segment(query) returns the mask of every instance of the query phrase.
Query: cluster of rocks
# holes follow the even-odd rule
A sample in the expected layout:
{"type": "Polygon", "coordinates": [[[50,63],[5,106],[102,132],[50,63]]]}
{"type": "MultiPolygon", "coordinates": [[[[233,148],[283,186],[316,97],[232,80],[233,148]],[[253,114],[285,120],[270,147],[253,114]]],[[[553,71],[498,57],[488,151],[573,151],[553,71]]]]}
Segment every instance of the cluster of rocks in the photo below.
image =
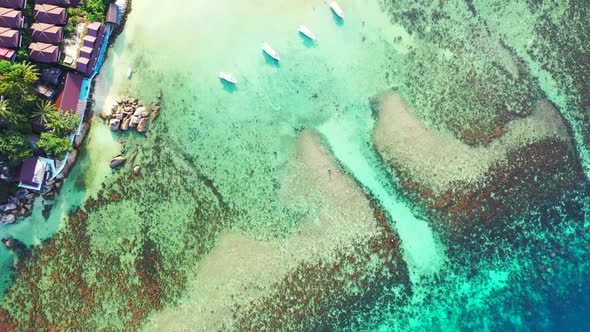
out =
{"type": "MultiPolygon", "coordinates": [[[[135,162],[134,161],[137,156],[137,151],[134,151],[131,155],[129,159],[129,161],[125,156],[125,151],[123,151],[120,153],[111,160],[110,165],[111,168],[116,168],[122,165],[128,161],[131,163],[135,162]]],[[[133,173],[136,177],[140,175],[140,166],[136,164],[132,169],[133,173]]]]}
{"type": "Polygon", "coordinates": [[[17,217],[21,216],[26,217],[31,215],[35,197],[40,194],[21,188],[16,193],[14,196],[0,204],[0,225],[11,224],[16,222],[17,217]]]}
{"type": "Polygon", "coordinates": [[[147,131],[150,118],[151,117],[153,121],[159,114],[160,110],[161,93],[155,105],[151,107],[144,106],[139,100],[135,98],[121,97],[117,98],[116,103],[111,107],[110,111],[104,111],[100,114],[101,118],[108,120],[109,127],[114,131],[123,130],[121,131],[126,131],[130,129],[134,129],[142,133],[147,131]]]}

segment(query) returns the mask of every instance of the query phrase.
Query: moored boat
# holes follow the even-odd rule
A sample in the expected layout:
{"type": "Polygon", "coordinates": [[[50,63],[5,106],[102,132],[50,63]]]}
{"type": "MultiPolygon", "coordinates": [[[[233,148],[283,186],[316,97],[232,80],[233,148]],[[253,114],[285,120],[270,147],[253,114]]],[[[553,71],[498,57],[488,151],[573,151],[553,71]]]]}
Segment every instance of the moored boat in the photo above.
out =
{"type": "Polygon", "coordinates": [[[265,42],[264,44],[263,42],[262,48],[264,52],[274,59],[278,61],[280,61],[280,57],[278,53],[268,44],[265,42]]]}
{"type": "Polygon", "coordinates": [[[132,75],[132,71],[131,67],[128,67],[128,71],[127,73],[128,79],[130,79],[132,75]]]}
{"type": "Polygon", "coordinates": [[[298,31],[310,39],[315,41],[316,39],[316,38],[315,34],[312,33],[310,29],[303,25],[300,25],[298,29],[298,31]]]}
{"type": "Polygon", "coordinates": [[[220,72],[218,76],[220,78],[230,83],[235,84],[237,83],[237,79],[230,74],[229,73],[221,72],[220,72]]]}
{"type": "Polygon", "coordinates": [[[336,15],[342,19],[344,18],[344,12],[336,1],[330,1],[329,5],[330,7],[336,15]]]}

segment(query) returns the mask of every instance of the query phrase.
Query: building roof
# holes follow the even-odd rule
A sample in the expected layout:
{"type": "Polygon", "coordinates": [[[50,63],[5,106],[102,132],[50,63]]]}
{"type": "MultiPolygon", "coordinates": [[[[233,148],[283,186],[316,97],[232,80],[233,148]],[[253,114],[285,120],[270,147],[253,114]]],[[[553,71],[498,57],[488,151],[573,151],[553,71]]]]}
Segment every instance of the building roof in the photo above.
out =
{"type": "Polygon", "coordinates": [[[63,86],[62,87],[55,103],[57,108],[63,111],[71,111],[76,112],[80,95],[83,78],[79,75],[72,73],[68,72],[63,86]]]}
{"type": "Polygon", "coordinates": [[[42,70],[42,72],[41,79],[45,81],[53,84],[56,85],[59,83],[59,79],[61,75],[62,71],[61,69],[57,67],[52,67],[54,68],[47,68],[42,70]]]}
{"type": "Polygon", "coordinates": [[[0,47],[0,59],[8,61],[12,63],[15,60],[16,52],[15,50],[4,48],[0,47]]]}
{"type": "Polygon", "coordinates": [[[119,8],[115,3],[111,3],[108,9],[106,14],[105,21],[107,23],[119,24],[119,8]]]}
{"type": "Polygon", "coordinates": [[[84,41],[88,41],[93,43],[93,45],[96,40],[96,37],[94,36],[86,35],[83,39],[84,41]]]}
{"type": "Polygon", "coordinates": [[[55,93],[55,89],[52,88],[46,85],[41,83],[36,86],[35,91],[40,95],[48,99],[50,99],[54,97],[55,93]]]}
{"type": "Polygon", "coordinates": [[[93,31],[98,31],[101,26],[101,23],[99,22],[92,22],[88,24],[87,29],[93,31]]]}
{"type": "Polygon", "coordinates": [[[63,34],[63,28],[58,26],[44,23],[34,23],[31,27],[32,33],[32,37],[33,41],[48,43],[53,44],[59,44],[62,42],[63,34]]]}
{"type": "Polygon", "coordinates": [[[45,171],[47,164],[46,162],[41,160],[37,157],[33,157],[24,161],[20,169],[18,177],[19,179],[20,185],[24,185],[33,189],[38,189],[42,186],[45,174],[45,171]]]}
{"type": "Polygon", "coordinates": [[[26,0],[0,0],[0,5],[1,7],[14,8],[24,8],[26,3],[26,0]]]}
{"type": "Polygon", "coordinates": [[[15,28],[20,28],[23,26],[24,22],[21,11],[16,9],[0,7],[0,26],[4,27],[15,28]]]}
{"type": "Polygon", "coordinates": [[[58,25],[62,25],[66,23],[66,9],[57,6],[46,4],[36,4],[34,10],[34,21],[38,22],[58,25]]]}
{"type": "Polygon", "coordinates": [[[29,55],[31,60],[40,62],[51,63],[57,62],[59,57],[59,47],[55,45],[40,42],[30,43],[29,50],[29,55]]]}
{"type": "Polygon", "coordinates": [[[91,54],[93,50],[93,48],[92,47],[84,46],[83,47],[82,46],[80,50],[81,54],[82,52],[84,53],[91,54]]]}
{"type": "Polygon", "coordinates": [[[67,6],[76,5],[81,1],[78,0],[36,0],[36,4],[42,4],[59,5],[63,5],[67,6]]]}
{"type": "Polygon", "coordinates": [[[20,32],[17,30],[9,29],[11,28],[0,27],[0,47],[11,48],[18,48],[20,45],[20,32]]]}

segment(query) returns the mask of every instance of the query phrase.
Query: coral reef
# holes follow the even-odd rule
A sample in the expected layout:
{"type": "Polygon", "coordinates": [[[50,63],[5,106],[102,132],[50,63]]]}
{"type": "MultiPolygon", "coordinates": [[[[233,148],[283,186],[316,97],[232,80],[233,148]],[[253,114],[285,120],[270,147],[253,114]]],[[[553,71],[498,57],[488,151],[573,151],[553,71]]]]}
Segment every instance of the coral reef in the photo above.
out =
{"type": "Polygon", "coordinates": [[[367,242],[355,243],[352,246],[340,249],[335,260],[301,264],[280,283],[274,286],[276,290],[270,295],[262,299],[252,302],[248,308],[235,308],[234,312],[240,318],[236,326],[231,326],[231,330],[242,331],[281,330],[330,330],[355,329],[360,321],[370,321],[369,309],[376,305],[391,308],[391,310],[406,303],[411,292],[407,266],[401,257],[399,238],[389,225],[386,216],[378,207],[374,207],[375,218],[379,221],[379,233],[367,242]],[[364,315],[363,319],[359,319],[357,315],[364,315]]]}

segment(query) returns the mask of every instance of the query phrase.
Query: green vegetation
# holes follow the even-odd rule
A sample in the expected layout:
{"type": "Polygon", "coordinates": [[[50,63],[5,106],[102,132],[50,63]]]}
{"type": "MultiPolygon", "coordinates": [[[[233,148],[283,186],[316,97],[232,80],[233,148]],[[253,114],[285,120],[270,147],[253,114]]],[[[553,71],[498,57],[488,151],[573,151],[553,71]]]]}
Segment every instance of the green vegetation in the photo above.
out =
{"type": "Polygon", "coordinates": [[[0,79],[0,95],[4,97],[8,102],[12,109],[12,111],[19,114],[28,115],[29,110],[33,108],[37,100],[34,89],[34,85],[38,79],[38,72],[37,68],[29,63],[25,62],[23,63],[13,64],[0,79]]]}
{"type": "Polygon", "coordinates": [[[47,155],[59,159],[63,159],[68,151],[69,153],[72,149],[70,140],[66,137],[56,135],[54,132],[47,132],[41,134],[41,138],[37,144],[38,147],[43,149],[47,155]]]}
{"type": "Polygon", "coordinates": [[[75,31],[76,26],[79,22],[88,21],[90,22],[93,21],[103,22],[105,19],[105,15],[108,7],[110,3],[114,3],[114,0],[88,0],[81,3],[78,7],[72,8],[67,8],[68,20],[67,24],[65,28],[65,32],[66,36],[71,36],[75,31]]]}
{"type": "Polygon", "coordinates": [[[2,130],[0,133],[0,156],[6,161],[12,166],[16,166],[23,160],[28,158],[32,155],[32,151],[31,147],[22,134],[16,131],[12,130],[2,130]]]}
{"type": "Polygon", "coordinates": [[[57,110],[54,104],[49,101],[45,101],[43,102],[38,104],[37,106],[37,110],[32,114],[32,118],[36,121],[40,123],[42,125],[46,125],[50,122],[51,117],[57,110]]]}
{"type": "Polygon", "coordinates": [[[50,115],[47,123],[47,127],[51,130],[51,132],[58,136],[65,136],[74,132],[79,125],[80,119],[75,113],[68,111],[58,111],[60,112],[55,112],[51,115],[50,115]]]}

